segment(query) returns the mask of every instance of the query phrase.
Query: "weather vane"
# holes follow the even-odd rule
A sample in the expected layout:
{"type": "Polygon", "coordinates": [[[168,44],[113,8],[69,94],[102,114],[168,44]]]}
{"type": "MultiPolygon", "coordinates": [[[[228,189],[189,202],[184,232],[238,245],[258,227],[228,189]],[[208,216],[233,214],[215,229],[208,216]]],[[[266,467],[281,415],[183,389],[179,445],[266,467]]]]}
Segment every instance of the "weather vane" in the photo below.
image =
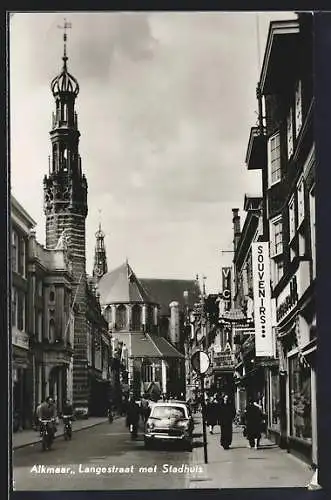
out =
{"type": "Polygon", "coordinates": [[[63,26],[58,25],[57,27],[64,30],[63,38],[64,44],[64,60],[68,59],[67,58],[66,53],[67,32],[67,29],[71,29],[72,27],[72,26],[71,22],[67,22],[66,18],[64,18],[64,22],[63,26]]]}

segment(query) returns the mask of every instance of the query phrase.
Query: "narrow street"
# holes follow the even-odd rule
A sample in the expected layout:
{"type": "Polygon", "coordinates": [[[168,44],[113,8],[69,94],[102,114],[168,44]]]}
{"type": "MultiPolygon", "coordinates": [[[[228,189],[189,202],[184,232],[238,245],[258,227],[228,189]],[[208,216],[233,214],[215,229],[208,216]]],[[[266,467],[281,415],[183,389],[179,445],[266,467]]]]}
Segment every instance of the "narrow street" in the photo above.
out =
{"type": "Polygon", "coordinates": [[[14,450],[13,457],[14,480],[16,490],[98,490],[134,489],[154,489],[185,488],[187,473],[183,472],[163,472],[162,468],[167,464],[176,467],[190,463],[190,453],[169,446],[146,451],[144,447],[142,431],[136,441],[132,441],[125,425],[125,420],[121,418],[111,424],[105,423],[96,426],[73,434],[72,442],[67,442],[61,437],[55,440],[52,449],[42,453],[40,443],[14,450]],[[47,473],[40,469],[41,473],[33,472],[33,467],[39,465],[52,466],[71,469],[65,473],[47,473]],[[108,472],[99,470],[106,467],[108,472]],[[147,467],[151,468],[149,472],[145,471],[147,467]],[[94,465],[95,471],[90,470],[94,465]]]}
{"type": "Polygon", "coordinates": [[[312,476],[312,472],[308,466],[264,437],[261,442],[261,448],[257,450],[247,449],[247,441],[242,435],[242,427],[234,427],[233,440],[230,450],[224,451],[219,444],[220,432],[216,425],[214,435],[208,434],[208,465],[204,464],[201,418],[198,414],[195,418],[194,446],[192,453],[183,451],[174,446],[160,446],[152,450],[145,450],[143,441],[142,428],[136,441],[131,440],[123,418],[116,420],[112,424],[104,423],[74,433],[72,441],[67,443],[62,437],[55,440],[52,450],[48,452],[41,452],[40,442],[14,450],[13,461],[15,486],[16,490],[98,490],[149,489],[242,488],[306,487],[312,476]],[[45,467],[55,467],[54,473],[45,467]]]}

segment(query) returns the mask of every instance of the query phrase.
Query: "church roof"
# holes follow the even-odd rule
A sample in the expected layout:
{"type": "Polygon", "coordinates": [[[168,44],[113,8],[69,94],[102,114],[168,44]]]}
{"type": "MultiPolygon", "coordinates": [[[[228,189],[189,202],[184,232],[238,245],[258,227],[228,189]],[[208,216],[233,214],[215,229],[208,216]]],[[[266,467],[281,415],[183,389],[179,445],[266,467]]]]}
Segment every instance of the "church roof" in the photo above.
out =
{"type": "Polygon", "coordinates": [[[135,358],[139,358],[143,357],[150,358],[184,358],[184,355],[175,349],[165,338],[147,334],[147,335],[134,333],[135,334],[131,334],[131,351],[130,355],[135,358]]]}
{"type": "Polygon", "coordinates": [[[161,315],[168,315],[170,312],[169,304],[174,301],[177,301],[182,311],[186,304],[184,297],[184,292],[188,291],[187,305],[191,307],[200,300],[200,290],[196,280],[172,279],[149,279],[141,278],[140,282],[144,287],[148,294],[153,297],[154,301],[160,305],[160,311],[161,315]]]}
{"type": "Polygon", "coordinates": [[[100,304],[105,305],[115,303],[123,303],[138,302],[142,303],[153,302],[152,298],[148,294],[139,280],[135,275],[132,269],[126,261],[125,263],[112,271],[103,275],[98,284],[98,290],[100,294],[100,304]]]}

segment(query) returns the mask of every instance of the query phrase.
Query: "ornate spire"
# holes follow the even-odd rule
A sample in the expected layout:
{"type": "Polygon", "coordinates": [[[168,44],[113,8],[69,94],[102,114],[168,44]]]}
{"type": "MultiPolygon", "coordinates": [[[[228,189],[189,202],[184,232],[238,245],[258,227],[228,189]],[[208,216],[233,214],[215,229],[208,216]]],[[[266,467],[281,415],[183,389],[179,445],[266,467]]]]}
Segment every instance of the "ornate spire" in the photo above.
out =
{"type": "MultiPolygon", "coordinates": [[[[101,228],[101,221],[99,221],[99,226],[98,230],[95,234],[96,238],[95,254],[94,261],[93,275],[95,278],[99,279],[108,272],[107,263],[106,251],[105,247],[104,242],[105,235],[101,228]]],[[[101,214],[101,210],[99,210],[99,214],[101,214]]]]}
{"type": "Polygon", "coordinates": [[[67,67],[67,63],[68,59],[67,54],[67,29],[72,29],[72,24],[64,19],[64,23],[63,26],[58,26],[59,29],[63,29],[63,34],[64,50],[62,59],[63,61],[63,67],[61,73],[52,80],[51,84],[51,88],[54,98],[63,93],[72,93],[76,97],[79,92],[79,86],[77,80],[68,72],[67,67]]]}

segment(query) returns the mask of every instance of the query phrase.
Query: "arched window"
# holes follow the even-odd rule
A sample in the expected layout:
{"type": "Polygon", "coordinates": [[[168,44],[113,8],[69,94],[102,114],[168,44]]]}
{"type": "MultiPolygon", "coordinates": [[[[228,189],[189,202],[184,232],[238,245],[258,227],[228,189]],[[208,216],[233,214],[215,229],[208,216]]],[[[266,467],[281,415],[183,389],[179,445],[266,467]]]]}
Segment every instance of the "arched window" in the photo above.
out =
{"type": "Polygon", "coordinates": [[[153,382],[153,370],[152,364],[149,360],[143,362],[141,372],[142,374],[142,381],[146,383],[151,382],[153,382]]]}
{"type": "Polygon", "coordinates": [[[154,321],[153,306],[147,306],[147,324],[150,328],[151,327],[154,325],[154,321]]]}
{"type": "Polygon", "coordinates": [[[126,309],[125,305],[120,305],[117,307],[116,314],[116,326],[118,330],[122,330],[126,328],[127,324],[127,318],[126,309]]]}
{"type": "Polygon", "coordinates": [[[137,304],[132,307],[132,329],[135,330],[140,330],[141,326],[141,306],[137,304]]]}
{"type": "Polygon", "coordinates": [[[108,306],[104,311],[104,317],[105,319],[108,323],[109,325],[112,321],[112,313],[111,306],[108,306]]]}

